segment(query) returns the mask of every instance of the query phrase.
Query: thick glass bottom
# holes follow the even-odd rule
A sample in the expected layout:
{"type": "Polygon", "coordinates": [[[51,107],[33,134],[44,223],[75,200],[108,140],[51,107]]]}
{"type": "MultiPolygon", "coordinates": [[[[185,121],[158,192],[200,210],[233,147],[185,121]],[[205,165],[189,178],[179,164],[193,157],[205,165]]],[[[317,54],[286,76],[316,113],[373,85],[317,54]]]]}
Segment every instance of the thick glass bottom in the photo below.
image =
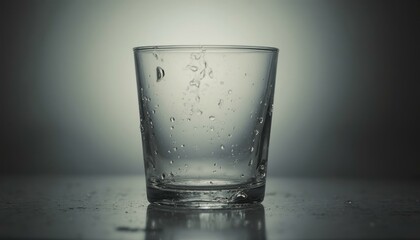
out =
{"type": "Polygon", "coordinates": [[[147,188],[148,201],[155,204],[170,206],[193,208],[198,208],[213,209],[247,207],[247,206],[262,202],[264,198],[265,188],[265,182],[257,184],[236,185],[222,186],[216,186],[212,187],[206,186],[201,189],[196,186],[189,188],[186,185],[181,188],[154,184],[150,184],[147,188]]]}

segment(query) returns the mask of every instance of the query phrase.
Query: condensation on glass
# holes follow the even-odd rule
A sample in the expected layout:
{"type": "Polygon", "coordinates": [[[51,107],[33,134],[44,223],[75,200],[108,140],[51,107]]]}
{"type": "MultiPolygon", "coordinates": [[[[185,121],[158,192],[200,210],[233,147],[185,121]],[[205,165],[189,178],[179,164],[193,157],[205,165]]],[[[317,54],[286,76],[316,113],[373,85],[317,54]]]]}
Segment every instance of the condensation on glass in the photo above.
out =
{"type": "Polygon", "coordinates": [[[278,49],[269,47],[237,46],[156,46],[134,48],[140,111],[140,126],[142,138],[144,162],[147,185],[147,195],[150,202],[158,204],[209,208],[241,206],[263,201],[264,195],[268,153],[278,49]]]}

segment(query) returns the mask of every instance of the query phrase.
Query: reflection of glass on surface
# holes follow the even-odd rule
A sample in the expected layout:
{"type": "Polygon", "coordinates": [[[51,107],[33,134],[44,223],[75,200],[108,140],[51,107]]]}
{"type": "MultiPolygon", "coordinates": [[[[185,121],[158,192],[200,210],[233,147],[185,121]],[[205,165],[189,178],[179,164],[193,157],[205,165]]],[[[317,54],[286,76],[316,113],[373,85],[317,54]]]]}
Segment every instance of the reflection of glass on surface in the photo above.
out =
{"type": "Polygon", "coordinates": [[[217,205],[247,204],[261,202],[264,196],[269,141],[278,50],[274,48],[241,46],[159,46],[134,48],[140,109],[140,126],[142,135],[143,151],[149,201],[158,204],[211,207],[217,205]]]}
{"type": "Polygon", "coordinates": [[[183,239],[181,240],[198,239],[202,240],[209,239],[227,239],[231,240],[238,239],[242,240],[247,239],[257,240],[260,239],[266,239],[265,218],[264,207],[260,204],[247,208],[223,209],[214,209],[210,210],[202,209],[174,208],[155,205],[152,204],[148,206],[147,215],[146,240],[163,239],[183,239]]]}

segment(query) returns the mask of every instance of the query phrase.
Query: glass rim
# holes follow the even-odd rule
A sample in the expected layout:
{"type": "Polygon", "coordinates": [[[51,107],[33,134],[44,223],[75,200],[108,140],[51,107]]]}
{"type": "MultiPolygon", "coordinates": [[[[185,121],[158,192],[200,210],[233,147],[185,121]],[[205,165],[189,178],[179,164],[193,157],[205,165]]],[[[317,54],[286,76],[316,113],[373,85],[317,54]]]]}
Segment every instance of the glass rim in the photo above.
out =
{"type": "Polygon", "coordinates": [[[198,50],[213,51],[211,50],[222,51],[224,50],[229,51],[259,51],[276,53],[280,50],[278,48],[265,46],[240,45],[158,45],[154,46],[145,46],[133,47],[133,51],[137,52],[150,51],[156,51],[165,50],[169,51],[184,50],[184,51],[191,50],[198,50]]]}

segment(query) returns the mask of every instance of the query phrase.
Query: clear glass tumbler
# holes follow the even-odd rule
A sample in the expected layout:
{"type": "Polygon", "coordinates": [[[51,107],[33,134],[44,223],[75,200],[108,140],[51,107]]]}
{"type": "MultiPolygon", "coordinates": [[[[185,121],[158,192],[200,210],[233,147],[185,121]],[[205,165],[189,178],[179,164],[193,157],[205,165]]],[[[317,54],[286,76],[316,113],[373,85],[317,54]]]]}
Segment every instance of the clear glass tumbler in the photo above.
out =
{"type": "Polygon", "coordinates": [[[135,61],[140,111],[140,124],[142,139],[148,199],[151,203],[179,206],[213,208],[239,206],[260,202],[264,197],[268,153],[278,49],[269,47],[239,46],[156,46],[134,48],[135,61]]]}

